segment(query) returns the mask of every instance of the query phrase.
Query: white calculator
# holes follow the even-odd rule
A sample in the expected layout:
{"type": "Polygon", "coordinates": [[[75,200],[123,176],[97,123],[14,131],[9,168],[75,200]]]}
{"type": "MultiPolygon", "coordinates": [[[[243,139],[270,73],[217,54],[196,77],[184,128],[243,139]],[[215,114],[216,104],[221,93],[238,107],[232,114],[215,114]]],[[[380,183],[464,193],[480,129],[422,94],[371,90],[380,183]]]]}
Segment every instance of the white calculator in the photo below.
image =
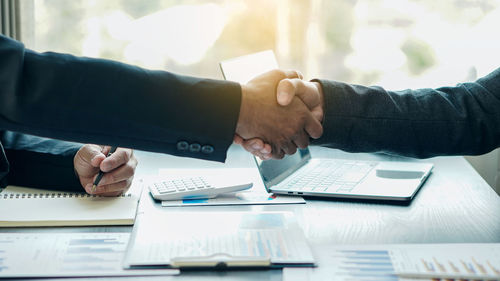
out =
{"type": "Polygon", "coordinates": [[[220,194],[245,190],[250,188],[253,186],[252,182],[231,183],[224,180],[220,180],[216,177],[198,176],[192,177],[155,179],[146,183],[153,197],[158,200],[176,200],[199,199],[213,198],[220,194]]]}

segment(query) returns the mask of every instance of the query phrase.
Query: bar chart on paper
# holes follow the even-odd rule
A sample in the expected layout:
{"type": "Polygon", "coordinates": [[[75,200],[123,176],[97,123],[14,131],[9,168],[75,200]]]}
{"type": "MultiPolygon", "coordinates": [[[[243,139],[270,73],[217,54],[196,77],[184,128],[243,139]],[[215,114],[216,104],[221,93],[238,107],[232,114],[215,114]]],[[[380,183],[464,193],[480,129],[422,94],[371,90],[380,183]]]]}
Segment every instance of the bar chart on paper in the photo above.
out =
{"type": "Polygon", "coordinates": [[[393,252],[392,257],[396,273],[400,278],[434,278],[449,279],[500,280],[500,244],[436,244],[423,247],[416,247],[412,244],[412,249],[404,248],[393,252]]]}
{"type": "Polygon", "coordinates": [[[11,277],[78,277],[103,276],[163,275],[178,274],[177,270],[135,271],[123,270],[122,262],[130,234],[125,233],[23,233],[0,233],[0,278],[11,277]]]}
{"type": "Polygon", "coordinates": [[[385,250],[369,250],[355,249],[351,250],[347,249],[345,250],[337,250],[332,256],[335,262],[338,266],[336,269],[335,275],[346,280],[398,280],[398,277],[394,275],[394,269],[389,251],[385,250]]]}
{"type": "Polygon", "coordinates": [[[305,266],[312,266],[315,260],[302,231],[291,212],[198,212],[168,212],[145,216],[141,213],[132,233],[124,264],[132,268],[158,266],[186,267],[195,266],[215,266],[219,263],[235,267],[237,263],[242,266],[255,267],[268,266],[282,267],[286,265],[305,266]]]}
{"type": "Polygon", "coordinates": [[[323,247],[316,252],[319,267],[315,268],[286,268],[283,273],[283,280],[287,281],[302,280],[359,280],[363,281],[400,280],[464,279],[479,280],[500,280],[500,244],[409,244],[407,245],[387,245],[331,246],[323,247]]]}

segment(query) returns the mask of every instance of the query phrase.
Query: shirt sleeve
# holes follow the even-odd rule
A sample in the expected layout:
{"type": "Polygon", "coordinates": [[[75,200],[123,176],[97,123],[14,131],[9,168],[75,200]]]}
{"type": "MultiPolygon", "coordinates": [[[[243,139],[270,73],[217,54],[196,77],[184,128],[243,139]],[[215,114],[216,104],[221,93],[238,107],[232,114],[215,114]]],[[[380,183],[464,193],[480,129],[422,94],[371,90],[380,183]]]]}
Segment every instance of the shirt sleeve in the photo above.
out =
{"type": "Polygon", "coordinates": [[[380,87],[368,87],[327,80],[317,80],[323,87],[325,102],[324,135],[313,143],[352,152],[379,152],[421,158],[443,155],[477,155],[486,153],[500,146],[500,68],[472,83],[462,83],[452,87],[443,87],[435,89],[423,89],[396,91],[388,91],[380,87]]]}
{"type": "Polygon", "coordinates": [[[75,191],[84,191],[75,173],[73,161],[75,155],[83,144],[62,141],[44,138],[8,131],[4,131],[0,133],[0,140],[4,147],[5,153],[9,162],[10,170],[7,176],[7,184],[54,190],[75,191]]]}
{"type": "Polygon", "coordinates": [[[178,75],[164,71],[153,71],[109,60],[88,58],[56,53],[38,53],[24,48],[23,44],[0,35],[0,129],[77,142],[119,146],[188,157],[219,161],[225,161],[227,150],[232,142],[238,118],[241,101],[241,89],[238,83],[178,75]]]}

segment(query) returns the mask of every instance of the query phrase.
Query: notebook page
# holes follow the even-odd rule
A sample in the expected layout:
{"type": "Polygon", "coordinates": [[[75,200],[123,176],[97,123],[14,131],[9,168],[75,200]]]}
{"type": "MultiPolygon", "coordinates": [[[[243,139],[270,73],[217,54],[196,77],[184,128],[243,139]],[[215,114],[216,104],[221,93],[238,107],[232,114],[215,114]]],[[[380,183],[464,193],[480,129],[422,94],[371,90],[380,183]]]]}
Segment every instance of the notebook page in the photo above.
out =
{"type": "Polygon", "coordinates": [[[95,196],[82,193],[68,193],[57,191],[51,191],[13,186],[8,186],[0,195],[0,226],[5,227],[32,226],[65,226],[88,225],[132,225],[134,222],[139,196],[135,194],[131,193],[126,194],[115,197],[107,197],[95,196]]]}

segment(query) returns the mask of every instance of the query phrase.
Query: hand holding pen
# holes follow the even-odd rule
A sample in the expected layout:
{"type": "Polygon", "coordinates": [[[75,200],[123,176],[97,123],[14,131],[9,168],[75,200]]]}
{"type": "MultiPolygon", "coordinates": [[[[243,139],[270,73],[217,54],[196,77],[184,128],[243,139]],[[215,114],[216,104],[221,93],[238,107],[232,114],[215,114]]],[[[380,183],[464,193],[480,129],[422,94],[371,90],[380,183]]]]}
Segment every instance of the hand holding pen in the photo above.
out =
{"type": "Polygon", "coordinates": [[[80,182],[87,193],[105,196],[115,196],[126,192],[131,185],[137,164],[137,160],[133,154],[133,150],[124,148],[104,147],[99,145],[87,144],[80,148],[74,158],[74,163],[75,171],[80,182]]]}
{"type": "MultiPolygon", "coordinates": [[[[101,168],[93,184],[92,189],[92,193],[95,193],[97,186],[101,180],[104,174],[104,173],[101,168]]],[[[106,157],[110,157],[116,150],[117,148],[116,146],[112,146],[110,149],[110,150],[106,156],[106,157]]]]}

